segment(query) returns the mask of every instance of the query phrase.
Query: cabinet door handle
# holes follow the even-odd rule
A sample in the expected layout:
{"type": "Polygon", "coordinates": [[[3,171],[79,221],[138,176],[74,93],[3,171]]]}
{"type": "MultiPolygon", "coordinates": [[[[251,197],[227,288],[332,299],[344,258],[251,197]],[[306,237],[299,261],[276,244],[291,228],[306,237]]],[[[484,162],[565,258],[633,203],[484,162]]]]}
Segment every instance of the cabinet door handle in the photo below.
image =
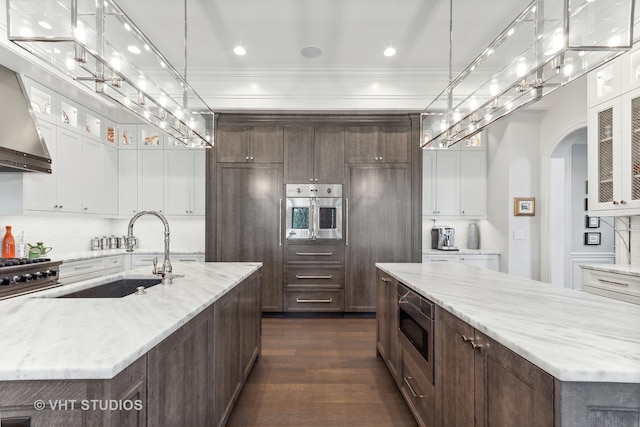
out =
{"type": "Polygon", "coordinates": [[[282,219],[283,221],[282,214],[282,205],[283,199],[279,199],[279,209],[278,222],[279,220],[278,227],[278,238],[279,246],[282,246],[282,219]]]}
{"type": "Polygon", "coordinates": [[[298,303],[325,303],[327,304],[332,303],[332,298],[326,299],[307,299],[297,298],[296,301],[298,303]]]}
{"type": "Polygon", "coordinates": [[[625,205],[628,203],[624,200],[622,200],[621,199],[620,204],[625,205]]]}
{"type": "Polygon", "coordinates": [[[463,341],[463,342],[467,343],[471,343],[473,340],[473,338],[468,337],[463,334],[461,337],[463,341]]]}
{"type": "Polygon", "coordinates": [[[384,282],[390,282],[393,281],[389,278],[383,277],[380,279],[384,282]]]}
{"type": "Polygon", "coordinates": [[[614,205],[618,205],[619,203],[619,202],[614,200],[613,203],[614,205]]]}
{"type": "Polygon", "coordinates": [[[349,246],[349,199],[345,197],[345,246],[349,246]]]}
{"type": "Polygon", "coordinates": [[[299,256],[331,256],[334,254],[331,252],[296,252],[296,255],[299,256]]]}
{"type": "Polygon", "coordinates": [[[627,283],[618,282],[604,279],[598,279],[598,281],[603,283],[615,285],[620,286],[627,287],[630,285],[627,283]]]}
{"type": "Polygon", "coordinates": [[[409,381],[410,379],[411,381],[412,377],[404,377],[404,381],[407,386],[412,394],[414,398],[422,398],[425,396],[423,395],[418,395],[413,388],[409,381]]]}
{"type": "Polygon", "coordinates": [[[325,279],[327,280],[332,279],[332,275],[296,275],[295,277],[298,279],[325,279]]]}

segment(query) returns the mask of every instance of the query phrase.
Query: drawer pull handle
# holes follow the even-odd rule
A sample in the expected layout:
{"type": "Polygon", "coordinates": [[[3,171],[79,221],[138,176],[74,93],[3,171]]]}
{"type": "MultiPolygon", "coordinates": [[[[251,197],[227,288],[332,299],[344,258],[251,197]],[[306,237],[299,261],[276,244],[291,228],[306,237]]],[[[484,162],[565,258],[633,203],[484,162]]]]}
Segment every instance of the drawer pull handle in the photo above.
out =
{"type": "Polygon", "coordinates": [[[407,386],[412,394],[414,398],[422,398],[425,396],[423,395],[418,395],[415,391],[411,385],[409,381],[413,377],[404,377],[404,381],[407,386]]]}
{"type": "Polygon", "coordinates": [[[380,279],[384,282],[390,282],[393,281],[389,278],[383,277],[380,279]]]}
{"type": "Polygon", "coordinates": [[[74,267],[74,270],[83,270],[92,268],[94,266],[88,265],[86,266],[80,266],[74,267]]]}
{"type": "Polygon", "coordinates": [[[332,303],[333,299],[332,298],[326,299],[307,299],[297,298],[296,301],[298,303],[323,303],[328,304],[332,303]]]}
{"type": "Polygon", "coordinates": [[[299,279],[328,279],[326,280],[332,279],[333,276],[331,275],[296,275],[296,278],[299,279]]]}
{"type": "Polygon", "coordinates": [[[461,337],[463,341],[463,342],[468,343],[469,343],[473,342],[473,338],[468,337],[464,335],[461,336],[461,337]]]}
{"type": "Polygon", "coordinates": [[[334,254],[331,252],[296,252],[296,255],[299,256],[331,256],[334,254]]]}
{"type": "Polygon", "coordinates": [[[608,280],[604,279],[599,279],[597,280],[603,283],[615,285],[619,286],[628,287],[629,285],[630,284],[613,281],[608,280]]]}
{"type": "Polygon", "coordinates": [[[181,262],[195,262],[198,260],[191,258],[180,258],[176,261],[181,262]]]}

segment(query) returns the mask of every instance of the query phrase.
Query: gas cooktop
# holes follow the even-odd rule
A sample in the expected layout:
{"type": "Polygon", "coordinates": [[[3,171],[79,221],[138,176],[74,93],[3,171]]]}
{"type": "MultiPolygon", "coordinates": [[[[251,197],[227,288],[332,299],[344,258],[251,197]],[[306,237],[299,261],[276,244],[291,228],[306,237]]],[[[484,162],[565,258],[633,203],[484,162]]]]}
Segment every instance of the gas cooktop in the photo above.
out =
{"type": "Polygon", "coordinates": [[[48,288],[59,286],[58,282],[59,276],[59,266],[63,261],[54,261],[49,258],[0,258],[0,299],[3,299],[48,288]]]}

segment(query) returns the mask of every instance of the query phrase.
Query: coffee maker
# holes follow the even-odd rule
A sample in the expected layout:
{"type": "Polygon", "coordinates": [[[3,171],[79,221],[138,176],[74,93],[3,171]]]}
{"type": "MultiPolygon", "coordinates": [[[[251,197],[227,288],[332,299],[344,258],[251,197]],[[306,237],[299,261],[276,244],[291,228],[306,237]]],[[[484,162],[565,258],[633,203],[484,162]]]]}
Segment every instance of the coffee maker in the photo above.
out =
{"type": "Polygon", "coordinates": [[[431,231],[432,243],[432,249],[442,250],[447,251],[457,251],[458,249],[455,245],[455,230],[453,227],[445,226],[434,226],[431,231]]]}

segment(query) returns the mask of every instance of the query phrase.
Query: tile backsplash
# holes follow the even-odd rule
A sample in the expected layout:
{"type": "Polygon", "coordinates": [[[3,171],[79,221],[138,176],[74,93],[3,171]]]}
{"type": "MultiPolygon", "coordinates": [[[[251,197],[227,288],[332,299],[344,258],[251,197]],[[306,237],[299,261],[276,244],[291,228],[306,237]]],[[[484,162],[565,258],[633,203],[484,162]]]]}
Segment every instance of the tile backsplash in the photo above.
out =
{"type": "MultiPolygon", "coordinates": [[[[53,257],[90,250],[90,242],[92,238],[112,235],[121,236],[126,235],[129,219],[112,219],[57,215],[43,216],[32,216],[0,216],[1,233],[4,237],[4,226],[12,225],[12,233],[17,243],[23,230],[26,242],[33,244],[40,241],[53,248],[49,254],[53,257]]],[[[188,218],[168,218],[172,250],[204,252],[204,237],[205,221],[204,217],[190,217],[188,218]]],[[[164,228],[162,223],[157,217],[145,216],[138,219],[134,226],[134,234],[138,239],[139,249],[163,251],[164,246],[164,228]]]]}

